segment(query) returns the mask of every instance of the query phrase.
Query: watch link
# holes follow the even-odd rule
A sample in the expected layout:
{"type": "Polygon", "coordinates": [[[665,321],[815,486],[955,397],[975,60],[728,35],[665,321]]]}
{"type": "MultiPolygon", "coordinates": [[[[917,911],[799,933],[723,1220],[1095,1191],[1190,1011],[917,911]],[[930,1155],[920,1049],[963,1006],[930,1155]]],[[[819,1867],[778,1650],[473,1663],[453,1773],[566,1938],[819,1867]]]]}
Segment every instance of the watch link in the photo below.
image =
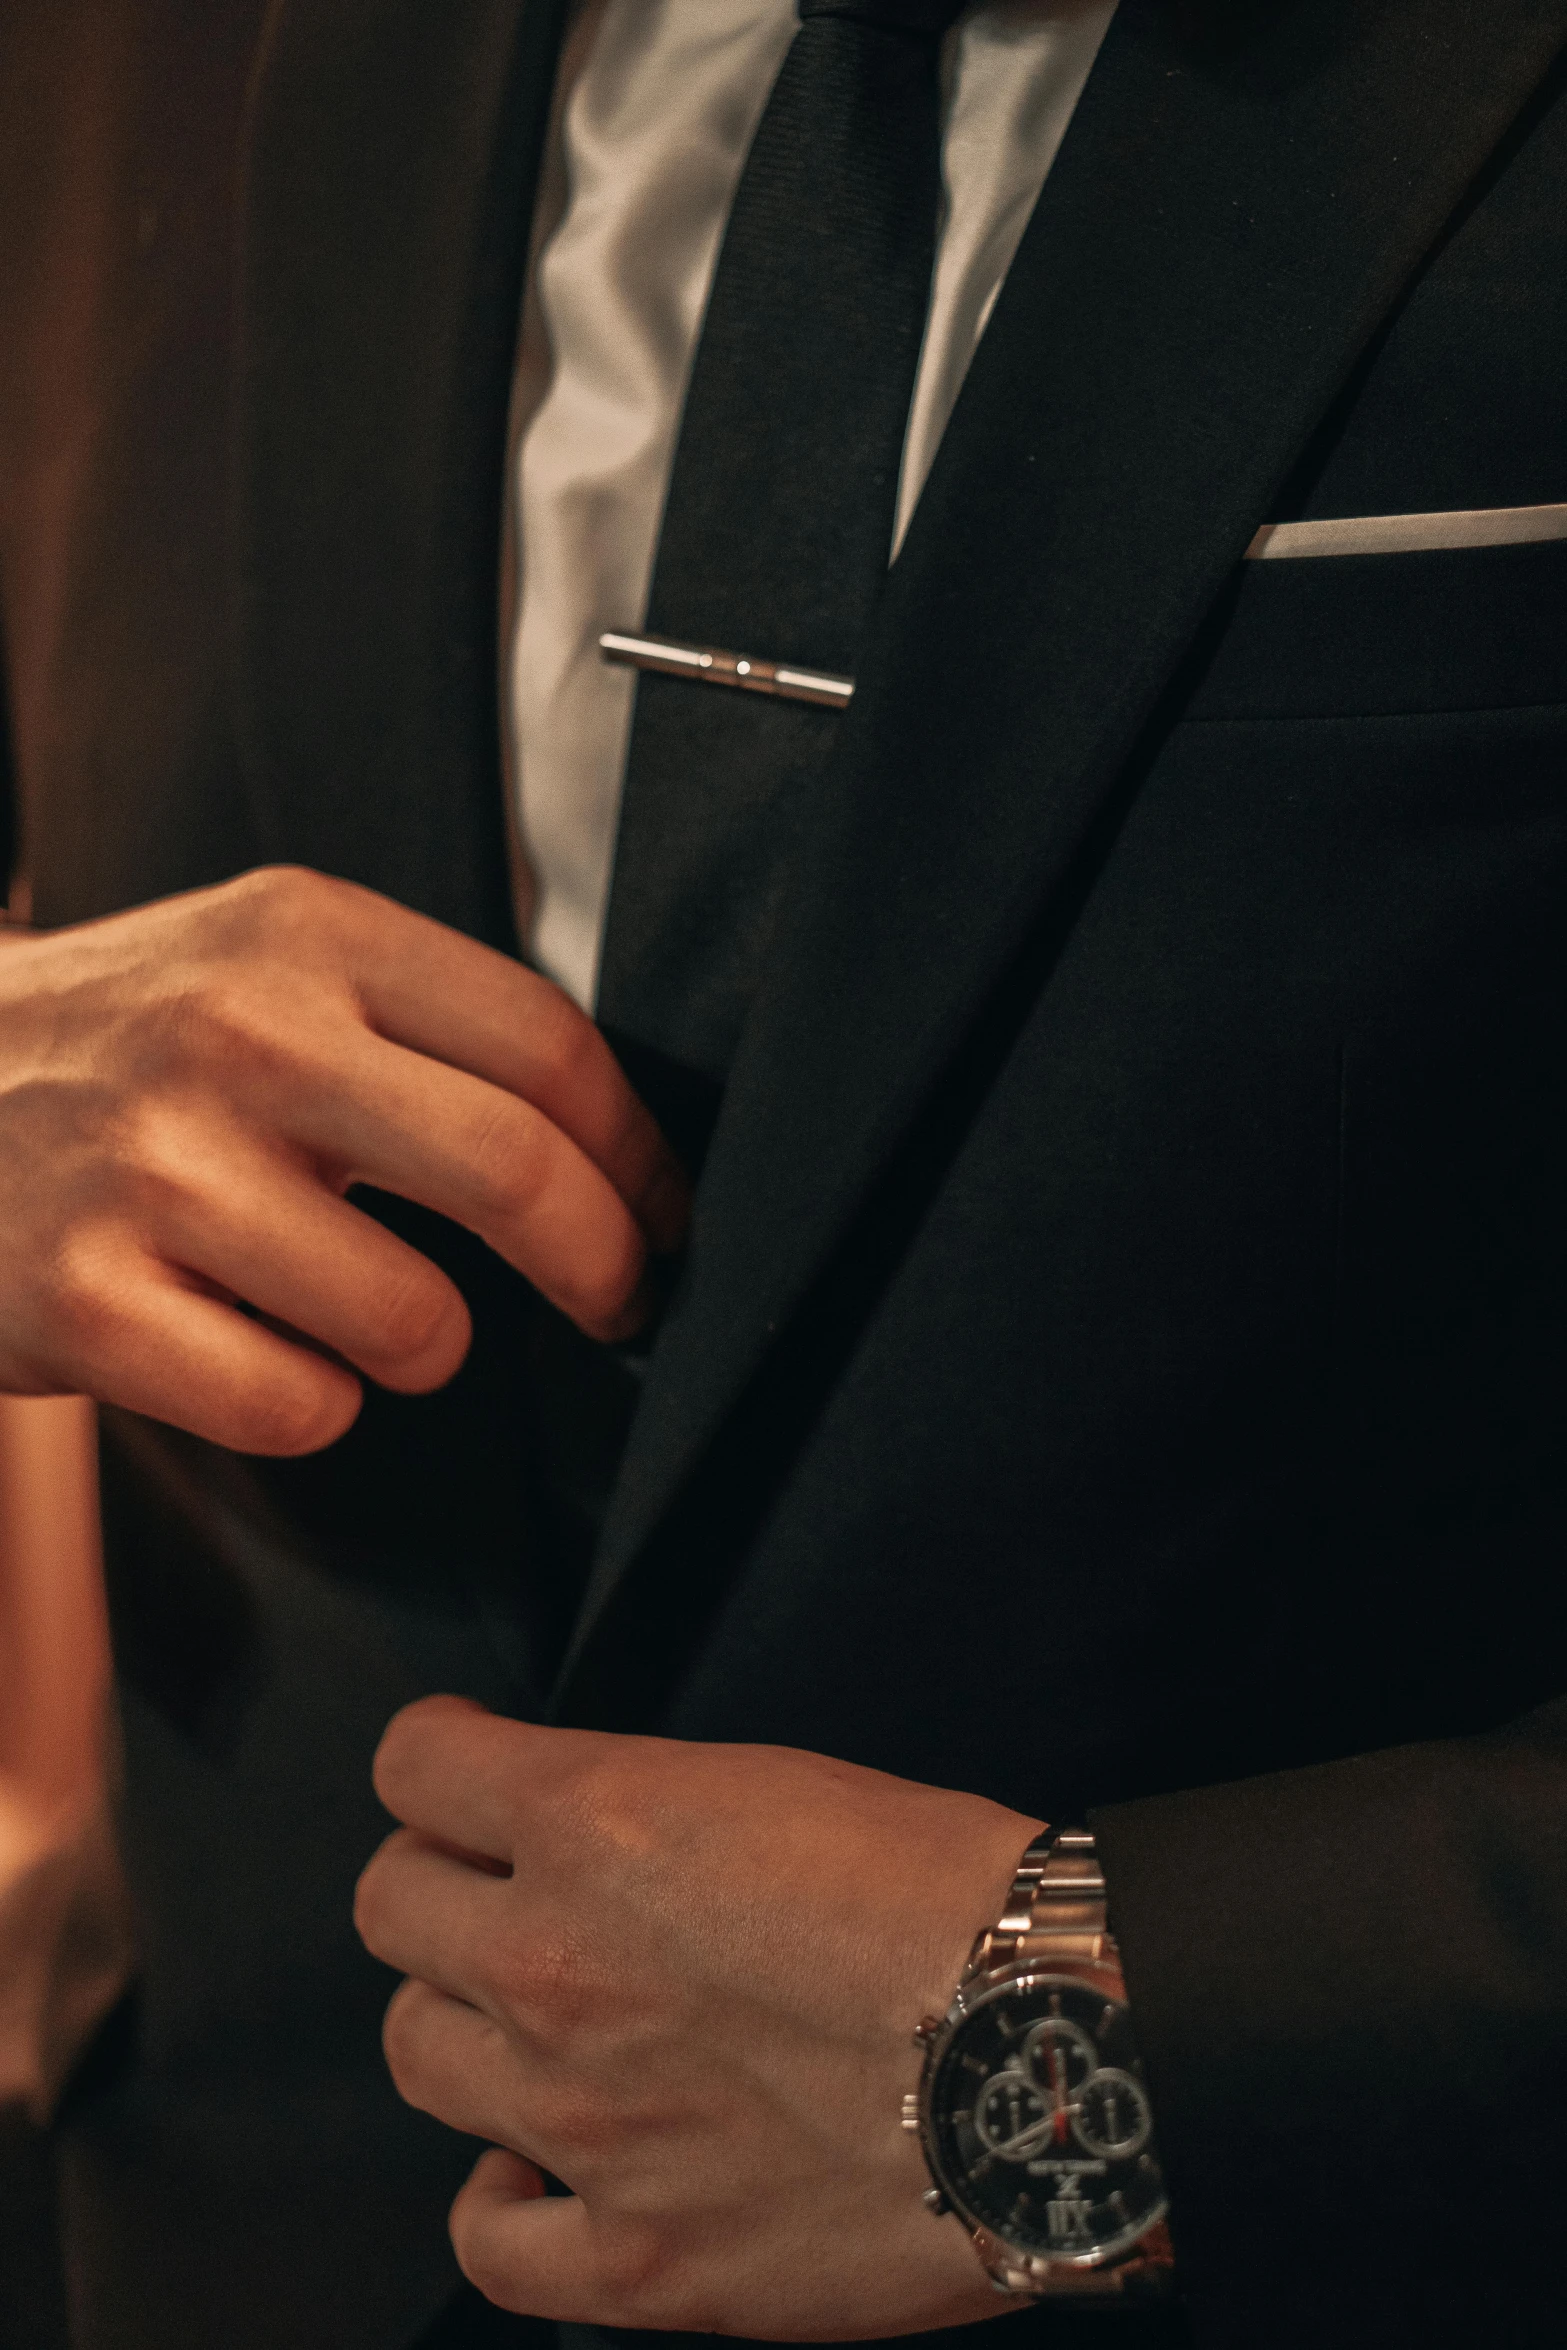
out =
{"type": "Polygon", "coordinates": [[[922,2021],[914,2035],[925,2057],[921,2086],[904,2099],[903,2127],[919,2135],[933,2181],[924,2202],[935,2215],[953,2212],[970,2232],[983,2265],[1000,2292],[1058,2296],[1162,2296],[1174,2287],[1165,2186],[1143,2067],[1134,2037],[1116,1943],[1107,1929],[1105,1884],[1091,1833],[1045,1830],[1025,1853],[1001,1919],[979,1936],[946,2016],[922,2021]]]}

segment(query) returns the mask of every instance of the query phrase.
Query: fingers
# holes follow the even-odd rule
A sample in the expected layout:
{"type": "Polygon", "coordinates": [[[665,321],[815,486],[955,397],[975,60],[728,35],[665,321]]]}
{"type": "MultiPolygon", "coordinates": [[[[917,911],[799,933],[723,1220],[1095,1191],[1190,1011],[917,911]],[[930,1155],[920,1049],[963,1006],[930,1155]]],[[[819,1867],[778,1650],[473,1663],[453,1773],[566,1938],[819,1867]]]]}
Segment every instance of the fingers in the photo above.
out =
{"type": "Polygon", "coordinates": [[[235,1451],[292,1457],[318,1450],[344,1434],[357,1416],[363,1392],[351,1372],[243,1318],[227,1303],[115,1235],[100,1242],[79,1240],[57,1310],[57,1327],[65,1341],[56,1358],[56,1384],[157,1419],[235,1451]]]}
{"type": "MultiPolygon", "coordinates": [[[[584,2127],[585,2100],[555,2075],[546,2078],[546,2062],[534,2069],[502,2028],[472,2008],[417,1981],[403,1983],[388,2008],[383,2037],[390,2072],[403,2100],[452,2128],[506,2150],[509,2164],[490,2166],[490,2177],[506,2200],[536,2201],[542,2169],[583,2190],[590,2205],[597,2205],[603,2163],[612,2146],[613,2124],[600,2112],[584,2127]]],[[[668,2159],[679,2160],[665,2138],[660,2145],[668,2159]]]]}
{"type": "MultiPolygon", "coordinates": [[[[482,2157],[452,2207],[452,2244],[462,2272],[489,2301],[515,2314],[576,2323],[623,2322],[626,2297],[610,2274],[584,2205],[574,2197],[545,2197],[542,2180],[532,2165],[508,2151],[495,2150],[482,2157]]],[[[616,2265],[624,2272],[633,2247],[629,2243],[616,2265]]]]}
{"type": "Polygon", "coordinates": [[[424,918],[399,909],[400,923],[372,925],[360,950],[359,972],[366,1014],[376,1031],[415,1052],[459,1069],[532,1105],[597,1167],[636,1216],[656,1250],[671,1251],[683,1236],[689,1201],[683,1170],[594,1024],[558,987],[501,955],[424,918]]]}
{"type": "MultiPolygon", "coordinates": [[[[10,1084],[2,1172],[47,1242],[102,1211],[119,1217],[150,1255],[162,1252],[395,1389],[423,1392],[454,1372],[469,1340],[466,1310],[445,1277],[349,1219],[332,1196],[358,1177],[452,1217],[489,1243],[592,1337],[614,1342],[641,1327],[646,1251],[677,1244],[687,1208],[684,1177],[594,1025],[555,988],[491,950],[354,886],[309,874],[274,870],[26,948],[26,986],[7,1010],[8,1077],[37,1063],[37,1082],[10,1084]],[[311,1210],[284,1177],[289,1150],[300,1152],[299,1177],[323,1195],[311,1210]]],[[[42,1324],[14,1340],[51,1358],[52,1333],[42,1324]]]]}
{"type": "Polygon", "coordinates": [[[383,2029],[383,2045],[391,2076],[403,2100],[460,2132],[502,2145],[531,2160],[550,2161],[549,2150],[533,2131],[530,2100],[513,2043],[494,2018],[422,1981],[403,1982],[389,2005],[383,2029]]]}
{"type": "Polygon", "coordinates": [[[453,2205],[449,2230],[458,2263],[468,2280],[496,2306],[515,2314],[568,2323],[657,2330],[735,2331],[714,2322],[719,2313],[703,2306],[691,2277],[672,2257],[658,2229],[620,2213],[609,2227],[596,2224],[590,2206],[575,2196],[546,2196],[536,2167],[509,2150],[496,2148],[481,2157],[453,2205]]]}
{"type": "Polygon", "coordinates": [[[572,1745],[594,1734],[546,1729],[499,1716],[460,1699],[437,1696],[406,1706],[386,1728],[373,1764],[373,1781],[378,1797],[395,1818],[429,1838],[508,1862],[513,1859],[520,1810],[542,1779],[556,1775],[550,1759],[557,1742],[572,1745]]]}
{"type": "Polygon", "coordinates": [[[403,1393],[424,1393],[445,1383],[459,1369],[472,1335],[468,1311],[456,1286],[427,1259],[296,1167],[253,1146],[246,1136],[191,1126],[182,1146],[179,1181],[165,1186],[149,1225],[150,1239],[173,1264],[186,1266],[266,1315],[338,1354],[384,1387],[403,1393]]]}
{"type": "Polygon", "coordinates": [[[647,1255],[647,1235],[615,1185],[584,1151],[539,1108],[476,1078],[375,1038],[349,1040],[337,1065],[317,1072],[284,1109],[290,1133],[320,1157],[337,1163],[347,1179],[364,1180],[447,1215],[482,1238],[591,1335],[612,1341],[632,1335],[643,1319],[639,1292],[647,1255]]]}
{"type": "Polygon", "coordinates": [[[291,1454],[327,1444],[351,1423],[361,1398],[351,1365],[388,1387],[420,1393],[452,1375],[469,1343],[467,1309],[444,1276],[344,1206],[340,1194],[356,1175],[454,1218],[488,1242],[591,1336],[613,1342],[640,1327],[646,1251],[679,1241],[687,1193],[675,1161],[593,1025],[551,985],[492,951],[350,884],[279,869],[16,947],[6,960],[5,1083],[0,1088],[0,1376],[50,1389],[73,1383],[243,1450],[291,1454]],[[231,1309],[238,1297],[282,1328],[268,1332],[231,1309]],[[64,1258],[92,1277],[58,1276],[64,1258]]]}
{"type": "Polygon", "coordinates": [[[454,1999],[490,2011],[497,2003],[491,1987],[512,1939],[512,1924],[504,1900],[505,1879],[488,1874],[405,1829],[387,1839],[361,1875],[355,1898],[354,1925],[371,1953],[401,1973],[414,1975],[454,1999]]]}

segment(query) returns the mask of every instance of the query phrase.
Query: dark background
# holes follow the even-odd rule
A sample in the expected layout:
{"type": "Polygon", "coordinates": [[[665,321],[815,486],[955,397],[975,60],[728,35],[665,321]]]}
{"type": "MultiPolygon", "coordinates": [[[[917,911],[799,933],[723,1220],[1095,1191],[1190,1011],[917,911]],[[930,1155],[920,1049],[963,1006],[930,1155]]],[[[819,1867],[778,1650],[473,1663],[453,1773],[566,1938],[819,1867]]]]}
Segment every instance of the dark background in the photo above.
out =
{"type": "Polygon", "coordinates": [[[47,2140],[17,2108],[0,2109],[0,2350],[62,2350],[66,2340],[64,2292],[57,2245],[52,2158],[47,2140]]]}

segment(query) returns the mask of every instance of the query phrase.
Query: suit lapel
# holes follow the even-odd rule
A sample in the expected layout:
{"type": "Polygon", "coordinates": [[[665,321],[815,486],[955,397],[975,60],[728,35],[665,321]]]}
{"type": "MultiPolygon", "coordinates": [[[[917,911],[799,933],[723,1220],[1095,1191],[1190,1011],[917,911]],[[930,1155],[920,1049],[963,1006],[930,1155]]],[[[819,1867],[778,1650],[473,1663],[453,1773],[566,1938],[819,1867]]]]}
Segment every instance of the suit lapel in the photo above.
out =
{"type": "Polygon", "coordinates": [[[245,153],[234,467],[237,695],[245,771],[265,852],[359,879],[500,944],[511,940],[497,732],[496,610],[506,411],[532,205],[564,12],[563,0],[467,0],[457,9],[414,0],[274,0],[249,111],[245,153]]]}
{"type": "Polygon", "coordinates": [[[556,1704],[568,1719],[636,1712],[657,1590],[668,1614],[693,1614],[728,1569],[684,1540],[650,1544],[1078,859],[1167,686],[1323,411],[1567,40],[1567,0],[1327,0],[1244,12],[1256,29],[1190,46],[1164,29],[1169,12],[1122,5],[982,343],[889,588],[836,755],[809,814],[775,967],[743,1041],[703,1182],[685,1281],[649,1367],[648,1384],[556,1704]],[[668,1607],[670,1575],[690,1575],[684,1609],[668,1607]]]}

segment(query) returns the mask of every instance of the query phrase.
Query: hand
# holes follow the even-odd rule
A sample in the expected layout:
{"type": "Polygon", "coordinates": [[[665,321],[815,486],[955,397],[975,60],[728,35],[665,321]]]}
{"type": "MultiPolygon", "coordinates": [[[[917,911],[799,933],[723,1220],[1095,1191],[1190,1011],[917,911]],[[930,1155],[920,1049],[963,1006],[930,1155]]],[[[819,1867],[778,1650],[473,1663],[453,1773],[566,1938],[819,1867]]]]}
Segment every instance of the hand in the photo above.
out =
{"type": "Polygon", "coordinates": [[[410,1706],[389,1727],[376,1762],[377,1791],[406,1828],[390,1837],[360,1880],[356,1920],[370,1950],[407,1975],[386,2016],[387,2057],[402,2096],[459,2129],[491,2141],[452,2211],[452,2241],[468,2278],[504,2309],[571,2322],[805,2340],[891,2335],[990,2316],[1003,2306],[956,2219],[933,2220],[920,2201],[929,2181],[917,2143],[900,2128],[900,2100],[919,2078],[911,2030],[923,2014],[944,2011],[978,1929],[997,1917],[1036,1822],[983,1801],[792,1750],[690,1744],[529,1727],[444,1697],[410,1706]],[[544,2200],[544,2171],[572,2192],[544,2200]]]}
{"type": "Polygon", "coordinates": [[[84,1391],[252,1453],[306,1453],[340,1436],[358,1412],[361,1373],[399,1392],[427,1392],[454,1374],[470,1342],[467,1308],[446,1276],[342,1196],[361,1181],[443,1212],[483,1238],[592,1335],[611,1340],[635,1329],[647,1250],[676,1244],[687,1208],[678,1166],[593,1025],[557,988],[501,955],[353,885],[283,868],[60,933],[7,938],[0,954],[0,1390],[33,1393],[84,1391]]]}

